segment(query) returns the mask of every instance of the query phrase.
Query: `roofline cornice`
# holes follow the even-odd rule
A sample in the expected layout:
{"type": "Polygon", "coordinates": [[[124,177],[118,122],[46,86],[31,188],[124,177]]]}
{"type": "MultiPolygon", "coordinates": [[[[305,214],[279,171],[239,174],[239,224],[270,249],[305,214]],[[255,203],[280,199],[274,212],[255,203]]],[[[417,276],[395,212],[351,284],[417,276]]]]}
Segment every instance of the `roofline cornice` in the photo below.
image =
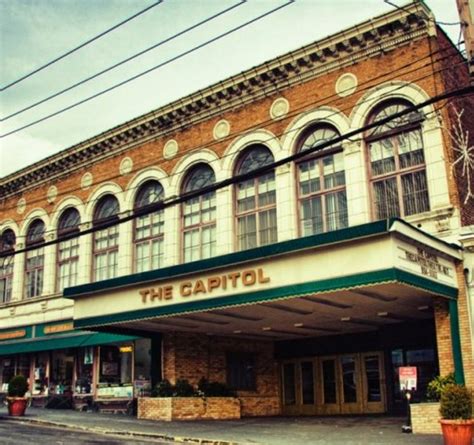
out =
{"type": "Polygon", "coordinates": [[[116,155],[133,147],[177,131],[182,128],[208,119],[235,108],[274,94],[281,89],[303,82],[391,49],[411,40],[436,33],[434,18],[431,12],[423,2],[416,1],[396,10],[366,21],[264,63],[184,97],[86,140],[10,175],[0,180],[0,196],[4,198],[12,196],[55,179],[103,159],[116,155]]]}

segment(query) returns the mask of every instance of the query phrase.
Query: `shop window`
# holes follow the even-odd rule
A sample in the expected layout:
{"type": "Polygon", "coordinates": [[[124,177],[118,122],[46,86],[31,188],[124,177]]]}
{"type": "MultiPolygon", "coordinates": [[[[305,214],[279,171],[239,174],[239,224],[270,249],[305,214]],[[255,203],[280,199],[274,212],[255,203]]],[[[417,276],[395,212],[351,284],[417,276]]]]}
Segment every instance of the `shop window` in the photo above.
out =
{"type": "MultiPolygon", "coordinates": [[[[135,272],[141,272],[160,268],[163,264],[164,254],[164,209],[138,217],[134,221],[135,270],[135,272]]],[[[164,200],[164,192],[163,188],[159,182],[151,180],[142,185],[138,191],[134,205],[135,212],[139,212],[145,210],[150,206],[164,200]]]]}
{"type": "MultiPolygon", "coordinates": [[[[255,178],[245,179],[235,185],[235,204],[237,232],[237,244],[238,250],[245,250],[277,242],[277,223],[275,170],[273,169],[255,178]]],[[[254,145],[245,150],[237,163],[236,175],[244,175],[275,162],[273,156],[269,149],[262,145],[254,145]]]]}
{"type": "MultiPolygon", "coordinates": [[[[67,287],[75,286],[77,284],[79,255],[79,236],[59,242],[57,249],[57,290],[60,291],[67,287]]],[[[58,227],[58,238],[60,239],[65,236],[78,235],[79,233],[80,215],[76,208],[69,208],[62,213],[59,220],[58,227]]]]}
{"type": "MultiPolygon", "coordinates": [[[[26,297],[29,298],[39,296],[41,295],[43,287],[44,271],[44,250],[43,246],[38,248],[34,248],[26,252],[25,273],[25,281],[26,297]]],[[[35,219],[31,224],[28,230],[26,240],[26,247],[29,248],[44,242],[45,225],[43,221],[39,219],[35,219]]]]}
{"type": "Polygon", "coordinates": [[[72,384],[74,365],[74,353],[70,350],[59,350],[51,352],[51,363],[49,393],[60,395],[67,394],[72,394],[72,384]]]}
{"type": "Polygon", "coordinates": [[[132,384],[133,354],[133,346],[126,344],[122,345],[116,345],[100,346],[100,359],[99,382],[101,384],[132,384]]]}
{"type": "Polygon", "coordinates": [[[239,353],[227,353],[227,385],[231,388],[237,390],[256,390],[256,381],[255,358],[253,354],[239,353]]]}
{"type": "MultiPolygon", "coordinates": [[[[337,144],[312,153],[305,159],[297,164],[300,232],[304,236],[335,230],[347,227],[348,221],[344,165],[343,155],[341,146],[337,144]]],[[[320,126],[305,134],[299,148],[301,152],[314,148],[339,136],[335,128],[328,126],[320,126]]]]}
{"type": "MultiPolygon", "coordinates": [[[[184,262],[188,262],[213,257],[216,252],[216,192],[212,191],[186,200],[181,206],[182,216],[183,240],[183,258],[184,262]]],[[[207,164],[200,164],[191,169],[184,181],[183,194],[199,191],[215,182],[215,173],[207,164]]]]}
{"type": "Polygon", "coordinates": [[[76,350],[76,370],[75,393],[82,394],[87,394],[92,393],[93,375],[93,347],[87,347],[76,350]]]}
{"type": "MultiPolygon", "coordinates": [[[[376,219],[384,219],[392,217],[407,216],[430,210],[421,127],[422,116],[420,112],[414,110],[413,112],[373,129],[366,135],[372,191],[373,211],[376,219]]],[[[369,118],[370,123],[411,107],[410,103],[400,101],[387,103],[378,108],[369,118]]]]}
{"type": "Polygon", "coordinates": [[[49,373],[49,352],[42,352],[34,355],[34,370],[33,377],[34,381],[32,391],[32,395],[47,395],[49,388],[49,381],[48,377],[49,373]]]}
{"type": "Polygon", "coordinates": [[[93,280],[98,281],[116,277],[118,273],[118,245],[119,229],[118,224],[113,223],[118,222],[119,204],[116,198],[111,195],[106,195],[99,200],[95,209],[93,219],[94,227],[99,229],[94,232],[93,239],[93,280]],[[99,227],[113,224],[107,227],[101,228],[99,227]]]}
{"type": "Polygon", "coordinates": [[[12,355],[8,357],[4,357],[0,358],[0,362],[1,392],[6,392],[8,389],[8,384],[11,379],[15,374],[15,359],[12,355]]]}
{"type": "Polygon", "coordinates": [[[0,251],[4,256],[0,258],[0,303],[6,303],[11,300],[12,292],[13,275],[14,255],[13,256],[16,240],[15,234],[12,229],[7,229],[2,233],[0,241],[0,251]]]}

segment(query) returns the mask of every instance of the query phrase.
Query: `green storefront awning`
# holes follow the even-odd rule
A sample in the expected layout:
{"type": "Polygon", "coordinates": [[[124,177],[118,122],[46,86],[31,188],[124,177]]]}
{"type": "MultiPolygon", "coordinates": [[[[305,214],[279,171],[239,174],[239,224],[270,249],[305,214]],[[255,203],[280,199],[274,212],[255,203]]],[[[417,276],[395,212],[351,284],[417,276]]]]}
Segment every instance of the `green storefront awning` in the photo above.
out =
{"type": "Polygon", "coordinates": [[[58,335],[45,338],[43,337],[36,339],[22,340],[11,342],[0,343],[0,356],[17,354],[71,348],[83,347],[122,342],[134,340],[140,337],[102,333],[96,333],[91,332],[69,335],[58,335]]]}

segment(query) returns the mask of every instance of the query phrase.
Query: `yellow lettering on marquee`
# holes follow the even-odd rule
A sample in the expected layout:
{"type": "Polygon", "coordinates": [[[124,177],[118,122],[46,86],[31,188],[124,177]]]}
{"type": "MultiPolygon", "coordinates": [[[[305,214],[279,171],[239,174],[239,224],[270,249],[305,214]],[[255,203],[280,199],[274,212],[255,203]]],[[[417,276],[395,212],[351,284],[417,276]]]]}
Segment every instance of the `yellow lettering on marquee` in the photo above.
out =
{"type": "Polygon", "coordinates": [[[26,336],[26,330],[23,329],[21,330],[10,331],[6,332],[0,333],[0,340],[5,340],[9,339],[20,338],[26,336]]]}
{"type": "Polygon", "coordinates": [[[50,326],[48,326],[44,328],[44,334],[51,334],[60,332],[69,331],[74,329],[73,322],[68,322],[70,323],[66,323],[50,326]]]}

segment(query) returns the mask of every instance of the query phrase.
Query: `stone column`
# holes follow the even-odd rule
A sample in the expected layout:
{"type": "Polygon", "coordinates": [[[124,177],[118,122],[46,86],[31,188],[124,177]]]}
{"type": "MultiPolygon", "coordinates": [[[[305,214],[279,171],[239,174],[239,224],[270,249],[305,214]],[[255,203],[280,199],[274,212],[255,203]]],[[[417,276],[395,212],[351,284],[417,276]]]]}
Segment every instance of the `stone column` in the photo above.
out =
{"type": "MultiPolygon", "coordinates": [[[[26,253],[19,253],[14,256],[13,262],[13,273],[12,292],[11,301],[18,301],[24,298],[24,285],[25,265],[26,253]]],[[[17,239],[16,249],[23,249],[25,246],[24,242],[20,242],[19,243],[17,239]]]]}
{"type": "Polygon", "coordinates": [[[448,301],[438,296],[434,301],[434,311],[436,331],[436,337],[438,353],[440,375],[444,376],[454,371],[454,363],[452,351],[452,347],[451,330],[448,301]]]}
{"type": "MultiPolygon", "coordinates": [[[[132,260],[133,262],[133,244],[132,246],[133,236],[132,232],[133,230],[133,221],[131,220],[122,223],[118,225],[118,234],[119,232],[118,241],[118,276],[128,275],[132,273],[133,269],[132,260]]],[[[128,212],[127,214],[123,216],[128,216],[128,212]]]]}
{"type": "Polygon", "coordinates": [[[179,263],[180,259],[180,254],[181,222],[179,218],[180,214],[180,205],[172,205],[164,209],[164,216],[165,220],[164,227],[164,256],[163,267],[175,265],[179,263]]]}
{"type": "Polygon", "coordinates": [[[298,218],[296,212],[296,198],[295,179],[293,171],[293,164],[288,163],[276,168],[275,174],[276,182],[276,196],[277,218],[278,241],[283,241],[297,238],[297,232],[298,234],[297,224],[298,218]]]}
{"type": "MultiPolygon", "coordinates": [[[[92,281],[92,246],[93,234],[87,234],[79,237],[79,247],[78,251],[79,255],[78,271],[77,284],[84,284],[88,283],[92,281]]],[[[93,226],[89,223],[80,225],[83,231],[93,226]]]]}
{"type": "MultiPolygon", "coordinates": [[[[56,292],[56,287],[55,283],[56,273],[56,257],[58,245],[56,244],[52,244],[44,247],[44,261],[43,280],[43,284],[42,295],[50,295],[56,292]]],[[[55,239],[55,235],[51,233],[46,239],[46,241],[52,241],[55,239]]]]}
{"type": "Polygon", "coordinates": [[[230,186],[216,190],[216,256],[233,252],[235,239],[234,233],[233,196],[233,191],[231,186],[230,186]]]}

